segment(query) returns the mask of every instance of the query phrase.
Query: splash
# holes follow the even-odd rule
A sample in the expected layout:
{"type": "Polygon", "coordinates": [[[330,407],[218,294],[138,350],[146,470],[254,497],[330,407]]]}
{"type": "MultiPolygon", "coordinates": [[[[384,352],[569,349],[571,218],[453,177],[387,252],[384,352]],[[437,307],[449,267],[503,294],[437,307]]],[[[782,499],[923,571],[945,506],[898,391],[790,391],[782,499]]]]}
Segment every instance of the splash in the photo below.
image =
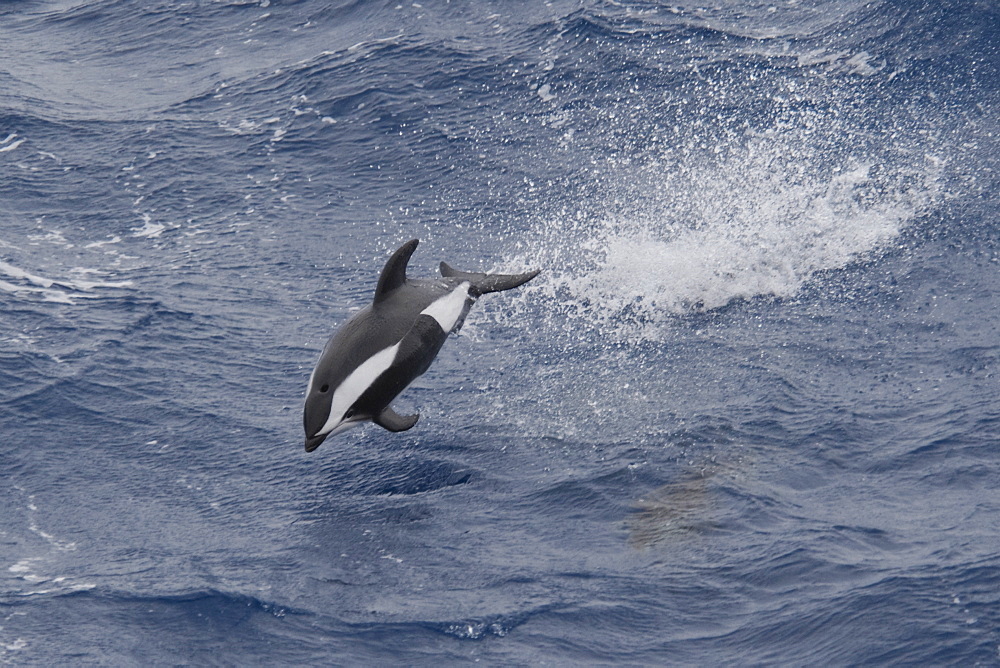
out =
{"type": "Polygon", "coordinates": [[[935,198],[942,161],[922,155],[917,162],[844,160],[808,163],[802,146],[793,147],[779,137],[757,137],[720,158],[689,165],[656,160],[637,168],[631,166],[602,180],[615,185],[606,205],[579,211],[558,220],[543,221],[534,244],[539,250],[526,254],[524,264],[554,267],[536,289],[558,302],[561,316],[583,318],[616,336],[649,338],[670,317],[720,308],[735,301],[760,297],[789,298],[820,273],[878,257],[935,198]]]}

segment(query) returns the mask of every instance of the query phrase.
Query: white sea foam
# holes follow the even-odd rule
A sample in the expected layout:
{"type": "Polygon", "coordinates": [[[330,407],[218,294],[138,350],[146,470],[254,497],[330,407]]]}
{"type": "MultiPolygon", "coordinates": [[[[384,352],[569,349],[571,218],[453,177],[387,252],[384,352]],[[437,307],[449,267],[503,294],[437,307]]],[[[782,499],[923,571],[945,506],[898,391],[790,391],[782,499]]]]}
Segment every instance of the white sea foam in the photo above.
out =
{"type": "Polygon", "coordinates": [[[34,294],[40,295],[44,301],[69,304],[74,303],[68,294],[62,291],[14,284],[7,281],[0,280],[0,291],[2,291],[17,295],[34,294]]]}
{"type": "Polygon", "coordinates": [[[15,281],[0,280],[0,291],[23,296],[28,295],[40,296],[44,301],[72,304],[74,297],[97,296],[90,293],[97,289],[117,289],[132,286],[132,281],[111,281],[95,280],[81,277],[102,273],[96,270],[78,267],[69,271],[78,277],[59,279],[52,279],[26,270],[4,261],[0,261],[0,272],[15,281]]]}
{"type": "MultiPolygon", "coordinates": [[[[88,291],[98,288],[124,288],[132,285],[132,281],[108,281],[86,280],[81,278],[59,279],[52,279],[29,272],[6,262],[0,260],[0,271],[9,277],[25,281],[31,284],[42,288],[63,287],[83,291],[88,291]]],[[[81,275],[90,275],[102,273],[97,270],[79,267],[70,270],[70,273],[81,275]]]]}
{"type": "MultiPolygon", "coordinates": [[[[8,640],[0,636],[0,660],[9,652],[16,652],[24,649],[28,646],[28,642],[19,637],[8,640]]],[[[5,622],[16,616],[22,616],[27,613],[21,612],[15,612],[6,616],[2,621],[5,622]]],[[[4,631],[4,626],[0,625],[0,631],[4,631]]],[[[3,661],[4,664],[10,661],[3,661]]]]}
{"type": "Polygon", "coordinates": [[[30,283],[44,288],[48,288],[55,284],[55,281],[31,273],[2,261],[0,261],[0,271],[12,278],[25,280],[30,283]]]}
{"type": "Polygon", "coordinates": [[[99,248],[106,245],[121,243],[122,239],[119,235],[115,235],[110,238],[105,240],[92,242],[85,245],[84,248],[90,249],[93,248],[99,248]]]}
{"type": "Polygon", "coordinates": [[[25,138],[17,139],[18,135],[15,133],[10,133],[2,140],[0,140],[0,153],[12,151],[19,147],[25,140],[25,138]]]}
{"type": "Polygon", "coordinates": [[[152,238],[158,238],[166,228],[164,224],[152,222],[151,216],[147,213],[142,214],[143,222],[143,227],[132,228],[133,236],[137,237],[152,238]]]}
{"type": "Polygon", "coordinates": [[[30,572],[32,567],[30,563],[37,560],[29,558],[30,559],[24,559],[9,567],[8,571],[12,573],[19,574],[30,572]]]}
{"type": "Polygon", "coordinates": [[[20,139],[14,142],[1,146],[0,147],[0,153],[8,152],[13,150],[19,147],[26,139],[20,139]]]}
{"type": "Polygon", "coordinates": [[[5,651],[18,651],[23,649],[28,646],[28,642],[21,638],[18,638],[8,643],[6,642],[2,643],[2,646],[5,651]]]}

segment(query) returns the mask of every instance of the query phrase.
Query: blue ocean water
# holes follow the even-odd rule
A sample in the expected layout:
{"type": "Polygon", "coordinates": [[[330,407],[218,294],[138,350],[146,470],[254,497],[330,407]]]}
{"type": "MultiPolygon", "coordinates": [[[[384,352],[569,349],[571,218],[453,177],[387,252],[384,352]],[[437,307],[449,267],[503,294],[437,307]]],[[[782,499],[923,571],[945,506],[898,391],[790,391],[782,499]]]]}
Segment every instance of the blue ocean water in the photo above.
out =
{"type": "Polygon", "coordinates": [[[0,662],[16,665],[287,665],[487,663],[509,665],[642,664],[695,665],[1000,664],[1000,227],[997,222],[1000,8],[992,1],[841,0],[721,1],[382,2],[25,0],[0,4],[0,504],[0,662]],[[433,275],[440,259],[467,270],[544,270],[519,291],[486,296],[430,369],[395,405],[423,415],[414,430],[395,435],[368,425],[304,453],[300,410],[309,373],[331,331],[369,300],[387,254],[408,238],[421,238],[410,275],[433,275]]]}

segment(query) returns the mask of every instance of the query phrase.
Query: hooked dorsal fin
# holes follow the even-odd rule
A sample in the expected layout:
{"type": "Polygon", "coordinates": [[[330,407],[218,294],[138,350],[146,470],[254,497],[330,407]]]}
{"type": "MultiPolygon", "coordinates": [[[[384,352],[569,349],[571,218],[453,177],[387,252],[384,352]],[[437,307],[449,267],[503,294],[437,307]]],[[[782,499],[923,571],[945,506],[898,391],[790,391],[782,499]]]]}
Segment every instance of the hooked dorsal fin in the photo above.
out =
{"type": "Polygon", "coordinates": [[[378,303],[394,290],[406,282],[406,270],[409,259],[419,243],[416,238],[407,242],[394,252],[385,265],[382,271],[375,291],[374,302],[378,303]]]}

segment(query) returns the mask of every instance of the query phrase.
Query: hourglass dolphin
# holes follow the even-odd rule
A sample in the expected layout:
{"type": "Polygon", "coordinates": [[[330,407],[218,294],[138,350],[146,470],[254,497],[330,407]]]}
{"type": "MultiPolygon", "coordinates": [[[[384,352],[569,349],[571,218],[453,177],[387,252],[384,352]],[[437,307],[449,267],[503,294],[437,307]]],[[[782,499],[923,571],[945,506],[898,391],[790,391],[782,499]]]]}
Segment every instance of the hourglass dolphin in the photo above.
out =
{"type": "Polygon", "coordinates": [[[418,420],[419,414],[401,416],[389,404],[418,377],[427,370],[449,334],[459,329],[473,304],[482,294],[507,290],[520,286],[536,276],[539,270],[513,275],[460,272],[441,262],[439,279],[409,279],[406,274],[407,264],[419,241],[415,239],[404,244],[392,254],[381,273],[372,303],[353,316],[328,341],[310,378],[304,407],[305,451],[312,452],[328,437],[369,420],[392,432],[409,430],[418,420]]]}

